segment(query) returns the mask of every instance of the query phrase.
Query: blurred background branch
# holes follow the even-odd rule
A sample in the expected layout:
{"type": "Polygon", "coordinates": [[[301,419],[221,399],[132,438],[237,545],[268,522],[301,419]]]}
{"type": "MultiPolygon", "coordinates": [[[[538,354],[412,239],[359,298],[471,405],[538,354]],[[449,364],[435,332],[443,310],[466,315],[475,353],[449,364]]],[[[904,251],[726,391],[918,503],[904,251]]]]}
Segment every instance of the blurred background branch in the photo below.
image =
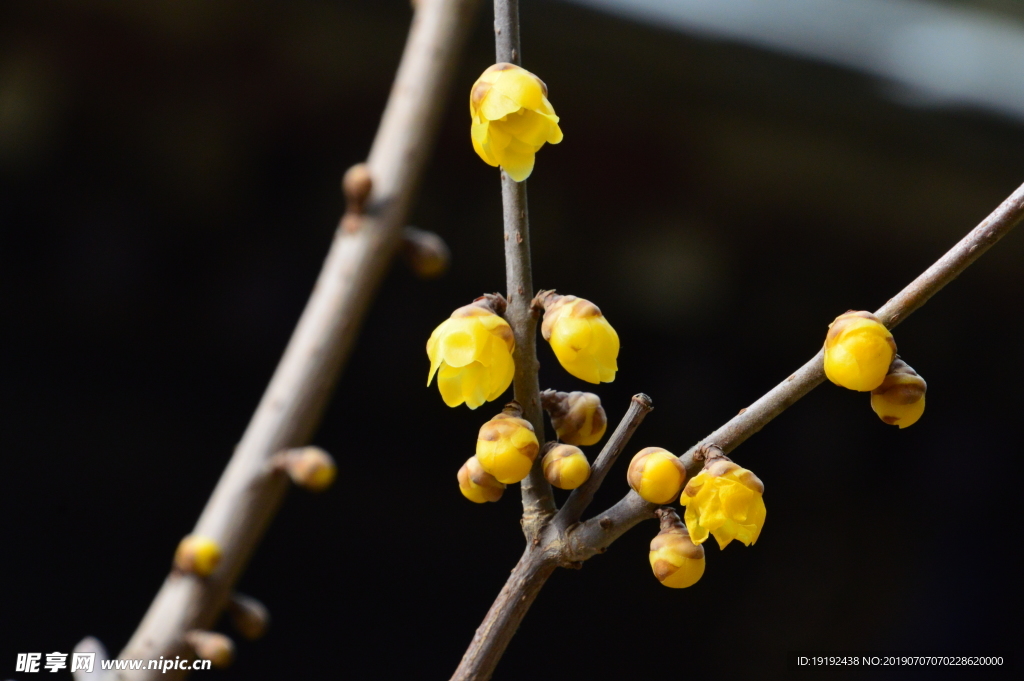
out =
{"type": "MultiPolygon", "coordinates": [[[[212,538],[219,544],[223,556],[216,571],[207,578],[173,571],[165,582],[138,629],[121,654],[121,659],[166,659],[189,656],[187,632],[211,628],[228,602],[233,588],[280,503],[288,482],[283,476],[275,476],[267,461],[279,451],[307,443],[319,422],[339,372],[350,351],[364,315],[393,255],[400,247],[402,231],[433,143],[458,57],[473,16],[476,0],[423,0],[418,3],[405,52],[367,162],[350,170],[344,182],[349,204],[313,292],[285,353],[244,435],[193,531],[196,535],[212,538]]],[[[123,675],[132,678],[180,678],[185,672],[165,670],[123,675]]]]}

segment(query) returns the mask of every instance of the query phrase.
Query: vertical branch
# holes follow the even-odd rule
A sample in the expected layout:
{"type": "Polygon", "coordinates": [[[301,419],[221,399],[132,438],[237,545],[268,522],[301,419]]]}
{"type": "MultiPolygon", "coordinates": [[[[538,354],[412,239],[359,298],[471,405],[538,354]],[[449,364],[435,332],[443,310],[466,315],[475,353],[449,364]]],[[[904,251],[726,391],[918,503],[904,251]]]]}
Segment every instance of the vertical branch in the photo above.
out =
{"type": "MultiPolygon", "coordinates": [[[[196,525],[195,533],[214,539],[224,554],[217,571],[205,578],[175,572],[168,576],[136,631],[120,656],[125,659],[170,659],[190,656],[184,639],[188,630],[211,628],[230,597],[231,591],[288,489],[286,479],[272,472],[267,460],[281,449],[306,444],[319,422],[336,379],[351,348],[365,312],[390,261],[401,242],[401,233],[434,139],[457,57],[469,28],[476,0],[425,0],[419,3],[399,69],[366,165],[368,198],[338,229],[314,289],[270,383],[241,440],[196,525]]],[[[117,678],[164,680],[183,678],[184,670],[117,672],[117,678]]]]}
{"type": "MultiPolygon", "coordinates": [[[[531,308],[534,292],[532,274],[526,183],[513,181],[503,170],[501,174],[508,306],[505,317],[513,331],[516,344],[515,353],[514,396],[524,409],[524,416],[533,426],[540,441],[544,441],[544,422],[539,393],[539,365],[536,354],[536,318],[531,308]]],[[[551,488],[543,475],[539,456],[528,476],[521,483],[524,510],[523,525],[528,538],[535,538],[544,522],[556,511],[551,488]]],[[[494,0],[495,19],[496,61],[520,64],[521,59],[518,0],[494,0]]]]}

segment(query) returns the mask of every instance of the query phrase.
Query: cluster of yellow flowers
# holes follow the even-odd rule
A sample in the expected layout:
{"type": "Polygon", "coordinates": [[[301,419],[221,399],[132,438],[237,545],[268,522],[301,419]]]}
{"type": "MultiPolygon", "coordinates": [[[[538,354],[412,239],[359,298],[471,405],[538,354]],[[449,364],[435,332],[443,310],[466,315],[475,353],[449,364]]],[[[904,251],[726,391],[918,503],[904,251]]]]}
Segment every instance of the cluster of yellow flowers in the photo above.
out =
{"type": "MultiPolygon", "coordinates": [[[[701,578],[705,565],[703,542],[713,535],[722,549],[734,539],[748,545],[755,543],[765,519],[764,486],[753,473],[734,464],[717,448],[705,460],[705,469],[690,481],[680,459],[664,449],[649,446],[634,457],[626,476],[631,487],[646,501],[665,505],[678,498],[685,508],[685,526],[673,509],[660,508],[661,531],[651,544],[649,560],[658,581],[673,588],[689,587],[701,578]]],[[[517,183],[526,179],[533,170],[536,152],[546,143],[556,144],[563,140],[558,118],[547,98],[548,89],[540,79],[516,65],[501,63],[488,68],[473,86],[470,97],[471,137],[475,151],[489,165],[498,166],[517,183]]],[[[438,375],[438,387],[446,404],[453,407],[464,403],[473,410],[507,391],[515,372],[515,340],[512,330],[503,318],[507,301],[493,293],[459,309],[434,330],[426,346],[431,365],[427,385],[438,375]]],[[[542,290],[533,300],[534,309],[544,311],[541,331],[562,367],[576,378],[596,384],[615,380],[620,339],[599,308],[587,299],[542,290]]],[[[475,454],[458,471],[459,488],[466,498],[477,503],[498,501],[507,486],[527,477],[542,449],[534,429],[517,402],[512,402],[480,428],[475,454]]],[[[570,490],[581,486],[590,476],[590,464],[580,447],[596,444],[605,433],[608,421],[597,394],[547,390],[541,393],[541,405],[550,417],[560,442],[546,444],[540,466],[546,479],[555,487],[570,490]]]]}
{"type": "Polygon", "coordinates": [[[765,521],[766,509],[763,499],[764,485],[756,475],[732,462],[716,447],[709,447],[704,469],[687,482],[687,471],[678,457],[662,448],[648,447],[637,453],[631,462],[627,474],[627,480],[631,488],[646,501],[657,504],[669,504],[678,496],[681,505],[685,507],[685,528],[679,521],[674,511],[669,508],[659,509],[663,528],[650,546],[650,562],[655,575],[664,585],[676,588],[688,587],[699,580],[704,571],[704,552],[701,546],[709,536],[714,536],[722,550],[734,539],[748,546],[756,542],[765,521]]]}
{"type": "Polygon", "coordinates": [[[838,317],[830,324],[824,347],[824,372],[833,383],[852,390],[871,393],[871,407],[884,423],[905,428],[917,422],[924,413],[926,382],[896,354],[896,345],[892,335],[876,316],[866,311],[850,311],[838,317]]]}

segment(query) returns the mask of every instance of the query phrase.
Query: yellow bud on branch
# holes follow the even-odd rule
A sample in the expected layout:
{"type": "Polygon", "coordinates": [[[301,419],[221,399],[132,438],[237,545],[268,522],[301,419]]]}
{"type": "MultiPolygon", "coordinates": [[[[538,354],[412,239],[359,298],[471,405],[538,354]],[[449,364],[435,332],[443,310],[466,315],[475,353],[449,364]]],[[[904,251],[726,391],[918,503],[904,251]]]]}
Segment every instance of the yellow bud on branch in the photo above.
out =
{"type": "Polygon", "coordinates": [[[542,291],[534,299],[534,307],[545,309],[541,327],[542,335],[550,344],[561,365],[572,375],[590,383],[613,382],[618,369],[617,358],[620,347],[618,335],[596,305],[589,301],[575,296],[563,296],[551,291],[542,291]]]}
{"type": "Polygon", "coordinates": [[[593,393],[577,392],[568,393],[546,390],[541,393],[541,405],[548,412],[559,439],[563,442],[579,446],[587,446],[595,444],[603,437],[607,427],[607,418],[599,397],[593,393]]]}
{"type": "Polygon", "coordinates": [[[503,495],[506,485],[500,482],[496,478],[485,471],[477,458],[473,456],[468,459],[458,472],[457,477],[461,493],[468,499],[476,503],[496,502],[503,495]]]}
{"type": "Polygon", "coordinates": [[[560,489],[569,490],[575,489],[584,483],[590,476],[591,470],[590,465],[585,455],[578,447],[568,444],[561,444],[551,448],[542,460],[542,466],[545,477],[552,485],[560,489]]]}
{"type": "Polygon", "coordinates": [[[920,419],[925,408],[926,381],[901,359],[897,358],[892,368],[879,387],[872,391],[871,400],[872,408],[885,424],[896,425],[901,429],[914,424],[920,419]]]}
{"type": "Polygon", "coordinates": [[[671,502],[679,493],[686,479],[686,469],[680,460],[669,451],[656,447],[648,447],[637,453],[632,460],[627,472],[627,480],[631,488],[646,501],[657,504],[665,504],[671,502]]]}
{"type": "Polygon", "coordinates": [[[830,325],[824,346],[824,372],[833,383],[849,389],[863,392],[877,389],[885,377],[896,355],[896,344],[891,334],[876,316],[866,311],[851,311],[837,317],[830,325]]]}
{"type": "Polygon", "coordinates": [[[705,570],[705,553],[703,547],[692,542],[687,530],[674,510],[670,508],[662,508],[655,512],[660,518],[661,530],[650,545],[649,560],[655,577],[664,585],[671,588],[685,588],[693,585],[701,578],[705,570]]]}
{"type": "Polygon", "coordinates": [[[539,451],[539,444],[531,424],[522,417],[522,407],[514,401],[505,406],[504,410],[482,426],[479,432],[475,455],[484,470],[495,477],[500,483],[509,484],[519,482],[527,476],[539,451]]]}
{"type": "Polygon", "coordinates": [[[194,574],[201,577],[206,577],[213,573],[222,556],[220,547],[212,538],[195,535],[188,535],[181,540],[175,552],[174,563],[175,567],[184,572],[194,574]]]}

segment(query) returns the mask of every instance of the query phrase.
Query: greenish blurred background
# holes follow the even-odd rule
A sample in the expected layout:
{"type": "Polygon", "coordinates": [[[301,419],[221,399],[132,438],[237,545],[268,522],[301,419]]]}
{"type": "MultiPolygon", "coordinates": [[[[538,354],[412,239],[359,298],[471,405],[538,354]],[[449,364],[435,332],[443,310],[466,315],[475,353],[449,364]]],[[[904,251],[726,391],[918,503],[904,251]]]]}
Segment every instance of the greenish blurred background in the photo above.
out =
{"type": "MultiPolygon", "coordinates": [[[[411,10],[406,0],[168,2],[16,1],[0,4],[0,271],[6,315],[0,509],[0,678],[15,677],[15,653],[64,651],[93,634],[116,653],[128,639],[166,574],[176,542],[191,529],[261,394],[312,286],[343,206],[338,184],[345,169],[366,156],[406,36],[411,10]]],[[[829,321],[847,309],[876,309],[973,227],[1024,180],[1024,10],[1019,2],[777,2],[722,1],[702,15],[699,2],[522,1],[523,64],[546,80],[566,139],[541,151],[529,185],[536,285],[582,296],[598,303],[623,340],[617,380],[596,389],[615,423],[636,391],[651,394],[655,407],[627,452],[655,444],[680,453],[791,373],[819,349],[829,321]]],[[[823,385],[736,451],[734,458],[765,481],[768,521],[756,547],[709,548],[703,581],[681,592],[660,587],[646,562],[655,524],[643,524],[578,572],[557,572],[532,608],[494,678],[786,678],[789,651],[968,653],[1011,656],[1020,590],[1016,558],[1018,489],[1024,234],[1014,233],[895,332],[900,354],[929,381],[928,409],[918,425],[903,431],[881,424],[862,395],[823,385]]],[[[522,549],[516,489],[483,508],[462,499],[454,475],[473,449],[477,428],[501,406],[449,410],[426,380],[425,340],[451,310],[504,285],[499,174],[476,158],[469,141],[468,90],[494,57],[486,2],[460,71],[411,223],[444,236],[454,254],[450,274],[437,282],[420,282],[398,264],[385,282],[315,441],[340,461],[339,481],[322,497],[292,493],[239,585],[267,604],[275,621],[266,639],[239,645],[236,666],[209,678],[447,678],[522,549]]],[[[542,346],[542,386],[586,390],[542,346]]],[[[597,495],[595,512],[626,492],[624,464],[597,495]]],[[[917,678],[855,668],[820,678],[917,678]]]]}

